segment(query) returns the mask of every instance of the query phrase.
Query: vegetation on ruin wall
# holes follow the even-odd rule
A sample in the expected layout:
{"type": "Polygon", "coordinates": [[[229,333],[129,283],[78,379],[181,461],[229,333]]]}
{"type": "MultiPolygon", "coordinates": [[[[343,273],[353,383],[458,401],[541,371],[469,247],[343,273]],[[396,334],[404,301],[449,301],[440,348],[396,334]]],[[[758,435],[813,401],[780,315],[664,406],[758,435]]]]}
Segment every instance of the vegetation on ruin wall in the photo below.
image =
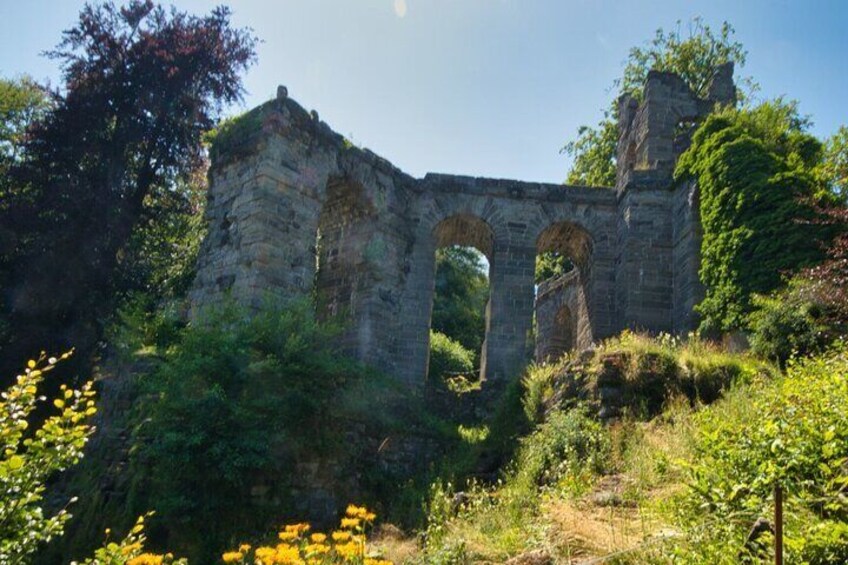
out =
{"type": "MultiPolygon", "coordinates": [[[[684,24],[678,20],[676,28],[666,31],[661,28],[657,30],[653,39],[642,46],[633,47],[629,52],[621,78],[615,81],[611,90],[615,95],[608,108],[604,110],[604,117],[595,127],[583,125],[578,130],[576,139],[566,144],[561,151],[573,157],[573,163],[566,179],[567,184],[594,186],[614,186],[616,181],[616,151],[619,133],[617,125],[617,99],[626,93],[640,98],[649,70],[674,72],[679,75],[697,96],[704,98],[716,68],[728,62],[733,62],[737,70],[744,66],[747,53],[741,43],[735,40],[735,29],[725,21],[719,30],[715,31],[700,18],[694,18],[684,24]]],[[[736,80],[743,88],[739,94],[743,97],[757,88],[751,79],[736,80]]]]}
{"type": "Polygon", "coordinates": [[[248,146],[250,141],[261,129],[262,125],[261,108],[257,108],[250,111],[224,119],[216,127],[205,134],[204,141],[208,148],[210,159],[213,165],[220,165],[224,156],[228,159],[235,159],[249,152],[248,146]]]}
{"type": "Polygon", "coordinates": [[[49,554],[66,561],[88,553],[100,540],[106,526],[120,530],[132,527],[135,516],[154,508],[157,514],[148,523],[149,547],[162,552],[169,550],[196,561],[209,562],[233,539],[249,540],[265,531],[270,523],[285,517],[300,519],[297,509],[305,505],[294,493],[303,472],[297,463],[315,462],[345,471],[326,487],[341,496],[351,483],[357,483],[355,490],[383,514],[405,524],[420,518],[420,500],[428,479],[404,476],[402,471],[361,454],[370,443],[413,430],[445,448],[461,440],[456,429],[425,410],[422,403],[395,381],[346,358],[337,348],[339,325],[315,321],[314,305],[307,301],[283,302],[269,299],[258,314],[231,303],[210,310],[198,321],[187,326],[176,309],[164,308],[151,315],[143,302],[130,303],[121,313],[121,322],[110,333],[113,354],[125,357],[118,370],[135,372],[126,401],[132,410],[114,415],[109,434],[84,463],[66,490],[92,493],[76,506],[68,538],[50,549],[49,554]],[[113,450],[127,450],[122,460],[113,450]],[[254,494],[257,487],[266,491],[261,497],[254,494]],[[98,485],[110,484],[109,493],[98,485]]]}
{"type": "Polygon", "coordinates": [[[832,233],[827,227],[813,222],[819,216],[814,207],[831,203],[833,199],[815,175],[822,160],[822,144],[804,131],[806,122],[798,116],[796,104],[778,100],[764,103],[753,109],[725,109],[708,117],[694,134],[691,147],[680,157],[676,172],[677,180],[696,179],[700,192],[700,208],[703,233],[700,277],[706,288],[706,297],[697,308],[702,316],[701,330],[716,332],[745,328],[747,315],[752,311],[752,295],[771,292],[781,284],[781,277],[823,260],[823,250],[832,233]]]}
{"type": "Polygon", "coordinates": [[[667,359],[672,371],[706,381],[723,374],[723,397],[707,407],[667,390],[660,417],[642,421],[638,407],[610,426],[600,426],[582,404],[550,404],[563,380],[555,378],[569,362],[532,368],[528,373],[525,406],[538,422],[535,432],[522,439],[519,453],[498,484],[493,486],[442,484],[433,489],[425,547],[419,563],[503,562],[506,558],[535,550],[556,560],[608,556],[608,562],[625,564],[706,563],[728,564],[772,559],[773,536],[767,531],[747,546],[745,539],[758,517],[769,519],[773,515],[772,496],[776,484],[786,491],[786,562],[813,564],[843,563],[848,557],[848,506],[844,494],[848,479],[844,462],[848,459],[848,421],[843,408],[848,400],[848,346],[843,342],[819,357],[792,362],[784,376],[751,357],[729,354],[701,341],[654,340],[628,334],[603,344],[584,368],[590,373],[600,367],[604,358],[627,353],[632,361],[625,366],[628,381],[651,382],[658,356],[667,359]]]}

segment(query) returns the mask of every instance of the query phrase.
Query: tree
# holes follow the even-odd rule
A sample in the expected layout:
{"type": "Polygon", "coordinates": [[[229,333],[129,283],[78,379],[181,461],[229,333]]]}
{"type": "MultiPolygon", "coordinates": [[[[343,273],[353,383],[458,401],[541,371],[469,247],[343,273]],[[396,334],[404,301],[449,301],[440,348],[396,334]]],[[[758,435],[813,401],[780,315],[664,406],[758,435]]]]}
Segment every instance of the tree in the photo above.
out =
{"type": "Polygon", "coordinates": [[[433,331],[441,333],[458,342],[466,349],[474,352],[475,356],[479,355],[485,335],[485,311],[489,296],[488,279],[481,259],[482,255],[473,248],[454,246],[437,250],[437,261],[436,284],[431,327],[433,331]]]}
{"type": "Polygon", "coordinates": [[[30,78],[26,76],[16,80],[0,78],[0,166],[16,160],[20,158],[26,135],[31,125],[42,119],[51,104],[47,91],[30,78]]]}
{"type": "Polygon", "coordinates": [[[769,293],[781,285],[783,276],[818,263],[823,257],[823,246],[832,236],[832,230],[816,222],[820,215],[816,208],[816,203],[824,203],[822,191],[815,174],[822,156],[821,143],[804,131],[806,120],[798,115],[796,104],[779,100],[764,103],[753,109],[727,109],[710,115],[694,134],[691,147],[680,157],[675,174],[678,180],[695,179],[700,189],[700,208],[703,233],[700,277],[706,288],[705,299],[696,307],[702,316],[701,330],[713,333],[745,328],[747,315],[753,310],[752,295],[769,293]]]}
{"type": "MultiPolygon", "coordinates": [[[[725,21],[716,34],[699,16],[689,21],[687,33],[682,30],[682,23],[678,20],[676,29],[666,33],[662,28],[657,30],[654,39],[642,47],[633,47],[628,55],[622,77],[614,82],[615,100],[625,93],[640,97],[649,71],[653,70],[673,72],[681,76],[696,95],[705,97],[711,80],[717,68],[728,62],[733,62],[737,68],[744,66],[747,54],[742,45],[734,39],[735,29],[725,21]]],[[[562,151],[575,159],[567,177],[566,183],[593,186],[613,186],[615,182],[616,145],[618,140],[616,103],[614,99],[596,127],[580,126],[577,138],[564,146],[562,151]]],[[[749,79],[744,79],[748,92],[755,91],[756,85],[749,79]]]]}
{"type": "Polygon", "coordinates": [[[9,170],[14,186],[11,204],[0,219],[18,237],[13,261],[7,268],[17,275],[8,284],[6,308],[17,335],[15,350],[29,350],[33,343],[50,344],[76,342],[85,353],[93,346],[110,311],[116,289],[116,271],[126,257],[124,250],[138,226],[155,218],[162,205],[174,197],[179,181],[189,178],[205,161],[200,136],[213,126],[224,105],[239,100],[243,92],[240,75],[255,59],[256,40],[249,31],[230,28],[230,11],[220,6],[204,17],[191,16],[173,9],[168,11],[149,0],[133,0],[123,9],[111,3],[84,6],[77,24],[65,32],[63,40],[49,55],[63,64],[64,93],[53,95],[54,107],[31,132],[25,148],[28,159],[9,170]]]}
{"type": "Polygon", "coordinates": [[[844,205],[848,205],[848,127],[842,125],[837,132],[825,142],[824,157],[821,169],[821,173],[824,181],[832,192],[839,198],[844,205]]]}

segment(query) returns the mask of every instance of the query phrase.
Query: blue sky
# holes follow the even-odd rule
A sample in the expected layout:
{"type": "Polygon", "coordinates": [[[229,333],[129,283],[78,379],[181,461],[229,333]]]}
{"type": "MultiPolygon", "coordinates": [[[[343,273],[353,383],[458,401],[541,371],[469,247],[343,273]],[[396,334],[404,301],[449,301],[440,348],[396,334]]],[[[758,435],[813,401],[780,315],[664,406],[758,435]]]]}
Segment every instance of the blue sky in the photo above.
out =
{"type": "MultiPolygon", "coordinates": [[[[366,146],[417,177],[429,171],[552,182],[562,182],[570,162],[559,150],[581,124],[597,122],[610,97],[609,86],[620,74],[628,49],[651,38],[658,27],[669,28],[700,14],[714,29],[727,19],[749,52],[748,64],[740,71],[760,82],[765,98],[781,95],[800,100],[802,113],[812,115],[814,135],[826,137],[848,121],[848,5],[847,1],[729,0],[696,1],[520,0],[233,0],[234,21],[237,26],[250,26],[261,39],[258,64],[247,74],[245,109],[272,97],[279,83],[288,86],[290,96],[317,112],[333,129],[366,146]]],[[[0,0],[0,74],[6,77],[26,73],[58,83],[56,64],[38,54],[58,43],[61,31],[73,24],[82,2],[67,0],[0,0]]],[[[197,13],[208,11],[217,1],[176,0],[178,8],[197,13]]]]}

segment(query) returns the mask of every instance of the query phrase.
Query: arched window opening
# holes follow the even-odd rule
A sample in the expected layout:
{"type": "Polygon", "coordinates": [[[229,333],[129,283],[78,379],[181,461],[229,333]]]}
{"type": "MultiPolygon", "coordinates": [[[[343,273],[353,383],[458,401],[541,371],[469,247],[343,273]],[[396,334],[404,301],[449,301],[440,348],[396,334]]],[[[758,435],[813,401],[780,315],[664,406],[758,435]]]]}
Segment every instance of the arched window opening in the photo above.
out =
{"type": "Polygon", "coordinates": [[[536,345],[535,356],[538,362],[552,361],[573,349],[588,346],[592,339],[592,334],[589,310],[593,241],[587,231],[578,225],[568,222],[558,222],[543,230],[537,240],[536,279],[537,284],[534,317],[536,345]]]}
{"type": "MultiPolygon", "coordinates": [[[[373,223],[374,208],[366,197],[364,188],[360,184],[344,179],[336,179],[328,183],[325,202],[320,214],[315,249],[315,263],[314,296],[318,318],[324,320],[333,318],[345,321],[357,316],[359,307],[358,300],[364,295],[369,283],[369,270],[367,265],[366,246],[374,230],[373,223]]],[[[356,347],[354,334],[350,333],[342,338],[343,345],[352,352],[356,347]]]]}
{"type": "Polygon", "coordinates": [[[493,246],[493,234],[488,225],[482,220],[473,216],[457,215],[444,220],[437,225],[433,233],[435,245],[435,277],[430,328],[430,344],[428,368],[428,378],[432,380],[443,380],[450,386],[476,386],[480,381],[485,365],[485,340],[488,327],[488,304],[490,299],[489,262],[493,246]]]}

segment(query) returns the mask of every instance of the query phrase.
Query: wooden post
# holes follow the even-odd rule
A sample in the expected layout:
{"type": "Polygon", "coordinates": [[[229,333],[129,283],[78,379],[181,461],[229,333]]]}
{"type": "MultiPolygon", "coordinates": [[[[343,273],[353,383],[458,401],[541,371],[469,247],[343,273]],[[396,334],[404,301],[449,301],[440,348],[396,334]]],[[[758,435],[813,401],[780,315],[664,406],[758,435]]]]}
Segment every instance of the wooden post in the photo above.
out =
{"type": "Polygon", "coordinates": [[[774,532],[775,542],[775,565],[783,565],[783,494],[781,485],[776,485],[774,492],[775,516],[774,514],[775,526],[774,532]]]}

